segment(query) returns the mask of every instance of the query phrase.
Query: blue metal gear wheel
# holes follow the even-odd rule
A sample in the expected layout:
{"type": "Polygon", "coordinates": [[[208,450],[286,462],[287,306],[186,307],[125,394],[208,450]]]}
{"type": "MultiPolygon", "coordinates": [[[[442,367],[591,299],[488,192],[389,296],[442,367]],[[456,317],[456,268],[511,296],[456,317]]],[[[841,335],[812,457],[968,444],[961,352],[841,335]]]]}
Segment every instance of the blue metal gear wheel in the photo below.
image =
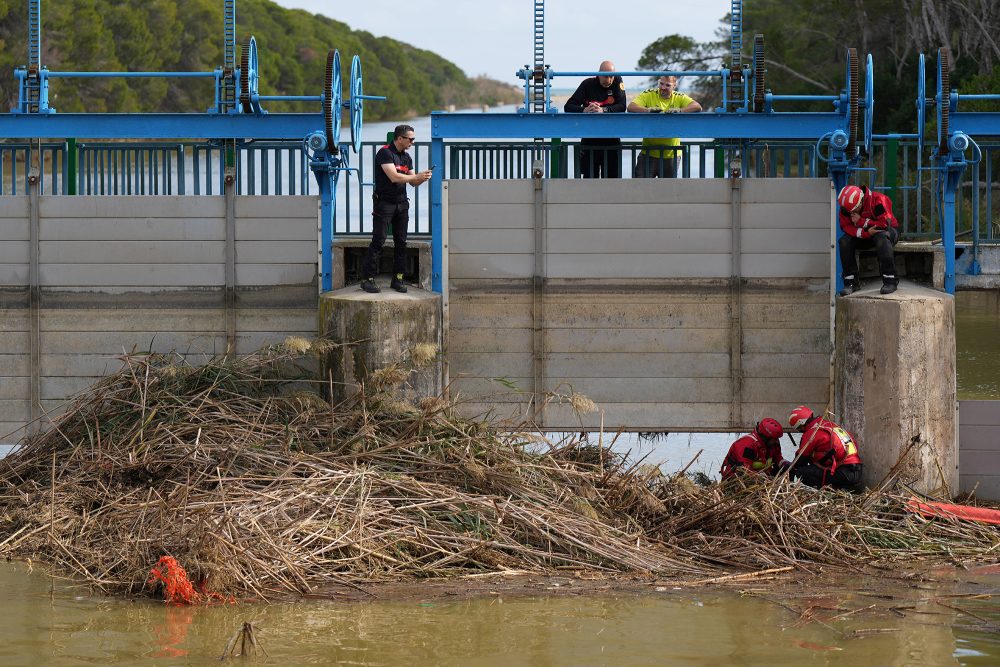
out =
{"type": "Polygon", "coordinates": [[[845,128],[849,140],[847,151],[849,157],[855,154],[859,114],[860,74],[857,50],[850,47],[847,52],[847,77],[848,105],[845,128]]]}
{"type": "Polygon", "coordinates": [[[240,74],[240,104],[242,113],[260,113],[261,109],[258,94],[259,75],[258,62],[258,52],[255,38],[252,35],[248,43],[243,43],[240,74]]]}
{"type": "Polygon", "coordinates": [[[948,48],[939,48],[938,52],[937,67],[937,129],[938,149],[941,154],[946,154],[949,150],[948,146],[951,97],[950,78],[950,53],[948,48]]]}
{"type": "Polygon", "coordinates": [[[764,53],[764,37],[761,33],[754,36],[753,53],[753,67],[754,85],[752,105],[752,111],[755,113],[762,113],[765,109],[765,84],[764,80],[765,76],[764,53]]]}

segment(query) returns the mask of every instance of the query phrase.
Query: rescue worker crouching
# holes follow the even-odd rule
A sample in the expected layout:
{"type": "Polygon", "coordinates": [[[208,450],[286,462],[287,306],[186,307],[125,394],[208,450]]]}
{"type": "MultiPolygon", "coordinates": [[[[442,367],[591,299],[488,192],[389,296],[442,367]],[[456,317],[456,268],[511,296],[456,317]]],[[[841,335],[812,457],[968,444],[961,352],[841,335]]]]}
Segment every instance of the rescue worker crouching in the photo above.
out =
{"type": "Polygon", "coordinates": [[[881,193],[872,191],[864,186],[847,185],[843,188],[837,198],[839,206],[839,223],[843,233],[838,242],[843,274],[844,288],[839,292],[839,296],[846,296],[860,289],[856,251],[875,247],[883,282],[880,294],[888,294],[896,291],[898,281],[895,270],[894,249],[899,237],[898,222],[893,214],[891,198],[881,193]]]}
{"type": "Polygon", "coordinates": [[[836,489],[855,491],[861,488],[862,463],[855,437],[833,421],[818,416],[805,406],[799,406],[793,410],[789,417],[789,425],[802,433],[795,460],[790,470],[790,476],[815,489],[830,486],[836,489]]]}
{"type": "Polygon", "coordinates": [[[766,418],[757,423],[752,432],[736,440],[731,446],[720,471],[722,480],[728,479],[737,474],[740,469],[775,476],[787,469],[790,464],[782,458],[780,442],[784,430],[776,419],[766,418]]]}

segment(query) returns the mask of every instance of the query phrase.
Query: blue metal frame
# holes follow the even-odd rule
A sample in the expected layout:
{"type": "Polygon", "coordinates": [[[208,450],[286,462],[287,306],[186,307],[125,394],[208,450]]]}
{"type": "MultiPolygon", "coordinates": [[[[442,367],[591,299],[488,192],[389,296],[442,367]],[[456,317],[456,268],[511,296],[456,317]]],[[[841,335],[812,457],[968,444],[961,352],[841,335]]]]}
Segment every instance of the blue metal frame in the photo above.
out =
{"type": "Polygon", "coordinates": [[[253,114],[227,115],[208,113],[166,113],[110,114],[93,113],[65,114],[50,113],[46,114],[0,114],[0,138],[51,137],[67,137],[144,139],[227,138],[252,139],[301,139],[314,130],[323,127],[323,115],[318,113],[278,114],[257,115],[253,114]]]}
{"type": "MultiPolygon", "coordinates": [[[[916,103],[918,114],[918,130],[920,145],[924,145],[925,122],[928,107],[934,106],[937,126],[937,148],[930,167],[935,173],[935,186],[941,209],[941,231],[945,263],[945,291],[954,295],[956,283],[956,201],[963,174],[968,165],[977,165],[982,159],[981,150],[972,137],[1000,137],[1000,112],[959,112],[959,99],[978,100],[1000,100],[1000,95],[976,95],[960,96],[957,92],[944,89],[944,83],[948,77],[948,59],[944,49],[938,49],[935,97],[931,99],[925,97],[926,84],[925,57],[920,53],[918,63],[918,92],[916,103]],[[945,136],[943,122],[946,108],[948,119],[948,130],[945,136]],[[972,150],[972,159],[966,158],[966,153],[972,150]]],[[[972,209],[973,257],[968,266],[969,273],[975,276],[979,271],[979,211],[977,190],[974,196],[975,204],[972,209]]]]}
{"type": "MultiPolygon", "coordinates": [[[[445,165],[445,139],[551,137],[555,136],[604,137],[610,135],[629,136],[703,138],[709,131],[738,143],[741,139],[806,137],[831,136],[830,127],[839,129],[842,119],[841,114],[711,114],[610,114],[601,116],[580,114],[455,114],[436,112],[431,115],[431,164],[445,165]],[[794,136],[789,129],[793,127],[804,133],[794,136]],[[601,121],[612,121],[612,126],[601,121]]],[[[431,181],[432,289],[440,293],[443,289],[443,181],[449,176],[440,168],[434,171],[431,181]]],[[[855,168],[856,159],[848,160],[842,148],[832,150],[837,159],[828,161],[828,169],[835,184],[846,184],[850,171],[855,168]]]]}

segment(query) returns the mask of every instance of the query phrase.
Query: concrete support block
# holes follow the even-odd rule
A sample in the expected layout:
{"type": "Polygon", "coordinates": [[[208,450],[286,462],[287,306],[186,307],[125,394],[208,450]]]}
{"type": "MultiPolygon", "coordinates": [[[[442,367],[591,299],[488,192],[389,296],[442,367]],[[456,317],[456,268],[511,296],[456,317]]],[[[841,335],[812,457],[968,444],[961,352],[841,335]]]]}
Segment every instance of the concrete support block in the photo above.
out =
{"type": "Polygon", "coordinates": [[[955,312],[953,296],[904,281],[893,295],[881,296],[876,285],[844,298],[837,298],[835,361],[835,419],[858,436],[864,465],[863,483],[868,487],[879,483],[913,442],[912,449],[900,469],[901,478],[921,492],[954,495],[958,490],[955,312]]]}
{"type": "Polygon", "coordinates": [[[338,402],[354,394],[374,371],[396,364],[411,368],[413,350],[420,344],[433,345],[438,352],[429,364],[414,371],[400,391],[400,399],[414,401],[430,396],[438,396],[442,390],[442,358],[441,354],[442,314],[441,295],[411,287],[408,293],[400,294],[383,286],[383,293],[370,294],[353,286],[320,295],[320,334],[342,346],[324,355],[321,372],[324,379],[332,378],[332,401],[338,402]]]}

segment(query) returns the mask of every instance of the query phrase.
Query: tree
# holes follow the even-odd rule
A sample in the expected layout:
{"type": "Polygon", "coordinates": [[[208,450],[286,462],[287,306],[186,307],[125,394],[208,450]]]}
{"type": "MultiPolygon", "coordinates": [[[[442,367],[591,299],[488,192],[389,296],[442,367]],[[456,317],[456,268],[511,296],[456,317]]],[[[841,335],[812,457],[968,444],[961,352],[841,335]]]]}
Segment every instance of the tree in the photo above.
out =
{"type": "MultiPolygon", "coordinates": [[[[806,0],[755,0],[747,6],[743,19],[743,35],[764,34],[765,86],[779,94],[838,95],[846,84],[846,54],[849,47],[857,48],[863,66],[867,53],[873,54],[876,100],[875,132],[907,132],[915,130],[915,111],[917,54],[926,53],[933,67],[938,46],[949,47],[952,55],[952,87],[957,87],[968,81],[986,87],[995,64],[1000,63],[1000,2],[993,0],[806,0]]],[[[707,65],[720,66],[728,54],[729,17],[724,17],[720,40],[701,43],[680,35],[669,35],[650,44],[643,53],[638,66],[659,69],[670,67],[700,69],[707,65]]],[[[695,90],[703,92],[702,105],[718,93],[718,79],[694,81],[695,90]]],[[[829,103],[783,105],[782,110],[829,110],[829,103]]],[[[752,40],[743,38],[743,57],[751,58],[752,40]]]]}

